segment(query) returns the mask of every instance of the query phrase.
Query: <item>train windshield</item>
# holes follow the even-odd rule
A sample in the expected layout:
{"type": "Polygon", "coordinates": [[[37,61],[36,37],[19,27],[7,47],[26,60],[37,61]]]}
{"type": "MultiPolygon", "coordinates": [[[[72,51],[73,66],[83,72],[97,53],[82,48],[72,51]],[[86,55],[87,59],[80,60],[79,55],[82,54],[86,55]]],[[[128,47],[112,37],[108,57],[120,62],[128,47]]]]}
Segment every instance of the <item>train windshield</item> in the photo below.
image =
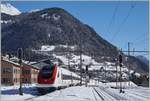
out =
{"type": "Polygon", "coordinates": [[[47,66],[45,66],[43,67],[41,72],[42,78],[48,79],[52,77],[54,68],[54,66],[55,65],[51,64],[47,66]]]}

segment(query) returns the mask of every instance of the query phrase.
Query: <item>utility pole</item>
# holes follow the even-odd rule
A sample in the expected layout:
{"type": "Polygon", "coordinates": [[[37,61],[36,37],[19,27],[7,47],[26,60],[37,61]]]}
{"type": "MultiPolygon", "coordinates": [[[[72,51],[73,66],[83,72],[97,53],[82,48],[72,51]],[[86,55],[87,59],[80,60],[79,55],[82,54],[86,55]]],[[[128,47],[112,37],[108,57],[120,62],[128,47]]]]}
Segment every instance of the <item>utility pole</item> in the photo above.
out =
{"type": "Polygon", "coordinates": [[[20,83],[19,94],[22,95],[23,95],[22,84],[22,62],[23,52],[22,48],[19,48],[17,52],[18,52],[18,55],[20,67],[20,83]]]}
{"type": "Polygon", "coordinates": [[[67,44],[68,54],[67,53],[68,61],[68,68],[70,71],[70,62],[69,58],[70,60],[70,55],[69,44],[67,44]]]}
{"type": "Polygon", "coordinates": [[[105,85],[106,83],[106,63],[104,61],[105,72],[104,71],[105,75],[104,73],[105,79],[105,85]]]}
{"type": "MultiPolygon", "coordinates": [[[[106,64],[107,66],[106,62],[104,62],[104,66],[105,70],[104,74],[105,78],[105,85],[106,83],[106,64]]],[[[106,58],[106,54],[104,49],[103,47],[104,55],[104,59],[106,58]]],[[[106,60],[104,60],[104,61],[105,61],[106,60]]]]}
{"type": "Polygon", "coordinates": [[[80,76],[80,83],[82,86],[82,53],[80,51],[80,71],[81,69],[80,76]]]}
{"type": "Polygon", "coordinates": [[[120,93],[124,92],[122,90],[122,69],[121,71],[122,65],[122,56],[120,52],[119,57],[119,61],[120,71],[120,75],[119,79],[120,83],[120,93]]]}
{"type": "Polygon", "coordinates": [[[86,86],[87,88],[88,78],[88,65],[86,65],[86,86]]]}
{"type": "Polygon", "coordinates": [[[73,77],[71,72],[71,84],[73,87],[73,77]]]}
{"type": "Polygon", "coordinates": [[[133,48],[133,55],[134,57],[135,48],[133,48]]]}
{"type": "Polygon", "coordinates": [[[118,68],[117,67],[118,63],[118,59],[115,59],[116,63],[115,62],[116,70],[116,89],[118,86],[118,68]]]}
{"type": "Polygon", "coordinates": [[[82,41],[81,37],[82,37],[80,32],[80,84],[82,85],[82,42],[81,41],[82,41]]]}
{"type": "Polygon", "coordinates": [[[130,85],[130,65],[129,61],[130,51],[130,42],[128,42],[128,64],[129,76],[129,87],[130,85]]]}

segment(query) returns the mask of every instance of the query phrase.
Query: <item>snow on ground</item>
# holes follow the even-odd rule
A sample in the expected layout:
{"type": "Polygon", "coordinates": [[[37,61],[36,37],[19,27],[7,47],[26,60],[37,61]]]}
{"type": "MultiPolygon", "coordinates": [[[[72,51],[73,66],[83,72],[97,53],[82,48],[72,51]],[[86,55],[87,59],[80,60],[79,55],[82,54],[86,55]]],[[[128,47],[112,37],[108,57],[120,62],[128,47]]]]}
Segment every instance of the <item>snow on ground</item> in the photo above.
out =
{"type": "Polygon", "coordinates": [[[53,14],[52,16],[54,20],[59,20],[61,16],[57,14],[53,14]]]}
{"type": "MultiPolygon", "coordinates": [[[[85,55],[82,55],[82,61],[83,59],[82,64],[84,69],[86,65],[88,65],[92,64],[89,69],[90,70],[94,70],[92,69],[96,70],[100,70],[101,67],[105,67],[106,65],[106,68],[104,68],[108,71],[110,71],[114,70],[115,72],[116,68],[115,64],[110,62],[100,63],[97,62],[89,56],[85,55]]],[[[79,64],[80,64],[80,56],[78,55],[71,54],[71,59],[69,61],[70,61],[70,65],[79,64]]],[[[62,60],[62,62],[66,65],[68,65],[68,59],[65,55],[59,55],[53,54],[53,56],[61,60],[62,60]]],[[[129,70],[126,68],[122,68],[122,72],[123,71],[127,72],[129,70]]],[[[119,70],[119,68],[121,67],[117,66],[118,70],[119,70]]]]}
{"type": "Polygon", "coordinates": [[[80,78],[80,76],[79,76],[75,73],[63,68],[59,68],[62,70],[59,70],[63,72],[63,74],[68,75],[72,75],[72,76],[80,78]]]}
{"type": "MultiPolygon", "coordinates": [[[[67,48],[71,48],[73,50],[77,47],[75,46],[69,46],[69,47],[66,45],[42,45],[41,48],[41,50],[36,50],[39,51],[43,51],[47,52],[52,51],[57,47],[67,48]]],[[[46,14],[48,13],[40,15],[43,17],[48,15],[46,14]]],[[[58,27],[57,29],[60,31],[61,31],[61,28],[58,27]]],[[[48,37],[50,37],[50,33],[49,32],[48,37]]]]}
{"type": "Polygon", "coordinates": [[[53,45],[49,46],[51,45],[44,45],[42,46],[41,47],[41,51],[51,51],[55,49],[55,46],[53,45]]]}
{"type": "Polygon", "coordinates": [[[40,16],[43,18],[49,14],[45,13],[40,16]]]}
{"type": "MultiPolygon", "coordinates": [[[[101,63],[97,62],[90,56],[82,54],[82,68],[84,68],[85,70],[86,65],[90,65],[89,70],[99,70],[103,67],[106,71],[112,71],[112,74],[115,70],[116,72],[116,67],[115,63],[111,62],[105,62],[101,63]]],[[[69,62],[70,66],[79,65],[80,63],[80,56],[78,55],[73,54],[73,53],[62,55],[54,53],[53,52],[53,57],[54,57],[61,60],[65,65],[68,65],[69,62]]],[[[74,46],[60,45],[43,45],[40,50],[35,50],[33,51],[40,52],[45,52],[45,54],[45,55],[47,54],[48,55],[49,53],[46,53],[46,52],[53,51],[58,47],[67,48],[69,48],[73,50],[78,46],[74,46]]],[[[123,73],[123,78],[128,78],[128,74],[127,73],[129,72],[128,68],[123,65],[122,71],[123,73]]],[[[121,67],[117,66],[117,69],[120,70],[120,68],[121,67]]],[[[44,16],[48,15],[46,14],[42,15],[44,16]]],[[[116,76],[114,75],[110,74],[112,75],[110,76],[116,76]]],[[[43,54],[44,54],[44,53],[40,53],[43,54]]],[[[118,75],[119,77],[119,74],[118,75]]]]}
{"type": "Polygon", "coordinates": [[[16,23],[14,21],[10,20],[1,20],[1,23],[5,24],[12,23],[16,23]]]}
{"type": "Polygon", "coordinates": [[[17,100],[22,101],[24,99],[37,96],[40,94],[37,92],[35,85],[36,86],[35,84],[29,84],[31,85],[27,84],[23,84],[23,88],[22,86],[23,89],[23,93],[24,91],[23,96],[19,95],[19,85],[17,86],[1,86],[1,100],[4,101],[16,101],[17,100]]]}
{"type": "Polygon", "coordinates": [[[140,77],[140,74],[139,73],[135,73],[136,76],[139,77],[140,77]]]}
{"type": "MultiPolygon", "coordinates": [[[[83,68],[85,68],[85,66],[91,64],[91,63],[95,65],[96,66],[92,66],[88,69],[90,70],[91,69],[100,69],[100,68],[102,64],[103,63],[99,63],[97,62],[89,56],[85,55],[82,55],[82,58],[83,62],[82,60],[83,68]]],[[[70,65],[72,65],[77,64],[75,65],[80,64],[80,56],[72,54],[71,57],[71,59],[69,61],[70,61],[70,65]]],[[[54,54],[53,56],[61,60],[62,60],[62,62],[66,65],[68,65],[68,59],[65,55],[59,55],[61,56],[54,54]]]]}
{"type": "MultiPolygon", "coordinates": [[[[19,85],[11,86],[3,86],[2,84],[1,89],[1,90],[5,90],[18,89],[19,87],[19,85]]],[[[35,84],[23,84],[24,89],[25,88],[34,87],[37,85],[35,84]]]]}
{"type": "MultiPolygon", "coordinates": [[[[46,95],[35,98],[34,97],[34,101],[46,101],[44,100],[53,101],[94,101],[95,99],[93,95],[93,91],[92,87],[78,86],[74,87],[71,87],[64,89],[48,94],[46,94],[46,95]]],[[[33,100],[32,98],[31,101],[33,100]]]]}
{"type": "Polygon", "coordinates": [[[119,89],[107,88],[99,88],[102,89],[107,93],[115,98],[119,100],[120,99],[121,100],[134,101],[132,100],[137,101],[149,101],[150,97],[146,95],[149,94],[150,94],[150,89],[148,88],[144,88],[144,87],[141,89],[137,86],[138,87],[135,87],[123,89],[124,92],[125,90],[125,93],[121,93],[120,94],[119,89]],[[142,90],[145,89],[144,91],[146,92],[142,93],[143,91],[142,90]]]}
{"type": "Polygon", "coordinates": [[[18,95],[20,94],[12,95],[3,95],[2,93],[1,97],[1,101],[18,101],[16,100],[20,101],[24,101],[23,100],[28,98],[33,97],[33,96],[29,94],[25,94],[22,96],[18,95]]]}
{"type": "Polygon", "coordinates": [[[28,12],[30,13],[37,12],[43,9],[34,9],[28,12]]]}
{"type": "MultiPolygon", "coordinates": [[[[114,73],[116,70],[117,67],[117,70],[120,70],[120,67],[118,66],[116,67],[115,63],[109,62],[100,63],[96,62],[93,58],[92,60],[92,57],[86,55],[82,55],[82,61],[83,59],[82,64],[82,68],[86,69],[84,68],[86,68],[86,65],[90,65],[89,70],[89,71],[94,70],[98,70],[102,69],[103,66],[103,71],[106,70],[108,72],[106,76],[110,77],[114,77],[114,78],[116,77],[116,73],[114,73]]],[[[66,65],[68,65],[68,61],[69,61],[70,66],[77,65],[81,64],[80,63],[80,57],[79,55],[71,54],[69,60],[67,59],[69,58],[65,55],[61,55],[53,54],[54,57],[59,59],[66,65]]],[[[127,67],[123,66],[122,71],[123,75],[122,73],[122,78],[126,79],[124,78],[128,79],[128,74],[127,74],[129,71],[127,67]]],[[[118,71],[117,75],[119,76],[120,74],[118,71]]]]}
{"type": "MultiPolygon", "coordinates": [[[[3,101],[14,101],[18,100],[37,101],[118,101],[122,100],[127,101],[149,101],[150,98],[149,93],[150,95],[150,90],[149,88],[136,86],[135,84],[131,82],[131,85],[135,85],[129,88],[127,84],[127,86],[124,90],[123,88],[124,93],[120,93],[119,90],[120,89],[111,88],[111,86],[116,84],[115,82],[111,83],[103,83],[99,82],[99,83],[93,80],[91,80],[88,87],[82,86],[76,86],[70,87],[52,92],[45,95],[39,96],[38,93],[35,88],[35,85],[26,85],[24,88],[24,94],[25,95],[21,96],[17,93],[15,93],[19,90],[17,88],[15,89],[12,87],[1,87],[2,92],[1,99],[3,101]]],[[[123,82],[124,86],[126,83],[127,82],[123,82]]]]}
{"type": "MultiPolygon", "coordinates": [[[[126,82],[121,82],[123,88],[133,87],[137,87],[138,86],[131,81],[129,82],[130,81],[126,82]]],[[[117,89],[119,87],[120,83],[120,82],[115,83],[117,82],[109,82],[105,84],[109,85],[107,86],[114,87],[114,89],[117,85],[117,89]]]]}

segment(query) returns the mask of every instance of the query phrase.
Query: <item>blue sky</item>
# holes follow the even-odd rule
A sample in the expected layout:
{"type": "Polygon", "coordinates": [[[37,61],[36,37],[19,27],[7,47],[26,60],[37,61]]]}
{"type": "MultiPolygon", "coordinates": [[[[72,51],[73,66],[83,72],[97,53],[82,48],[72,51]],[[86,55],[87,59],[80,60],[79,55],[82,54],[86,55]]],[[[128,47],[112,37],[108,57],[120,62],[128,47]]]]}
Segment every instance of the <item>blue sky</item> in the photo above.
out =
{"type": "MultiPolygon", "coordinates": [[[[89,26],[93,27],[98,34],[105,39],[115,45],[119,48],[122,48],[123,50],[127,50],[127,42],[131,42],[131,49],[135,48],[137,50],[148,50],[148,27],[149,29],[148,22],[148,17],[149,19],[148,12],[148,2],[136,2],[130,1],[122,2],[108,1],[110,2],[98,1],[94,1],[96,2],[91,1],[81,2],[82,1],[72,2],[53,2],[44,2],[24,1],[19,2],[15,1],[16,2],[10,2],[11,4],[17,8],[22,12],[27,12],[35,9],[39,9],[55,7],[59,7],[63,8],[77,18],[82,22],[89,25],[89,26]]],[[[143,56],[146,53],[142,53],[143,56]]]]}

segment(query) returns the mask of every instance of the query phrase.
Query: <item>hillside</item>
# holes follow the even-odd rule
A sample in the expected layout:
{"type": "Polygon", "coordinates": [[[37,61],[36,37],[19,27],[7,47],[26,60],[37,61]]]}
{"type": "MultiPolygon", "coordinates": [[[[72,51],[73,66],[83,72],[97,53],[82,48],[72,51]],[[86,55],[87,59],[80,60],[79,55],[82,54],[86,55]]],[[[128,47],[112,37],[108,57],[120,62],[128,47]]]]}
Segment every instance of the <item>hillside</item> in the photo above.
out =
{"type": "MultiPolygon", "coordinates": [[[[5,54],[10,53],[16,55],[17,55],[17,49],[21,47],[24,51],[24,58],[27,60],[33,61],[41,59],[47,58],[47,56],[42,54],[36,54],[38,53],[32,50],[40,50],[45,46],[52,46],[56,47],[53,51],[64,51],[64,52],[68,51],[68,47],[74,47],[74,49],[70,49],[70,51],[74,51],[74,55],[79,55],[80,47],[82,47],[82,54],[92,57],[95,61],[100,62],[114,62],[114,59],[117,58],[119,52],[118,51],[116,47],[107,41],[97,34],[93,28],[83,23],[66,11],[64,9],[55,7],[56,8],[49,8],[41,10],[34,12],[21,13],[20,15],[15,15],[13,16],[2,13],[1,18],[2,16],[2,22],[1,20],[2,28],[2,54],[5,54]],[[61,46],[66,46],[64,47],[59,47],[61,46]]],[[[146,66],[144,63],[133,57],[129,57],[128,61],[130,62],[131,68],[132,69],[138,72],[143,72],[141,73],[148,72],[148,71],[142,68],[146,66]]],[[[127,66],[126,62],[124,64],[127,66]]],[[[65,53],[60,53],[63,54],[67,54],[65,53]]]]}

